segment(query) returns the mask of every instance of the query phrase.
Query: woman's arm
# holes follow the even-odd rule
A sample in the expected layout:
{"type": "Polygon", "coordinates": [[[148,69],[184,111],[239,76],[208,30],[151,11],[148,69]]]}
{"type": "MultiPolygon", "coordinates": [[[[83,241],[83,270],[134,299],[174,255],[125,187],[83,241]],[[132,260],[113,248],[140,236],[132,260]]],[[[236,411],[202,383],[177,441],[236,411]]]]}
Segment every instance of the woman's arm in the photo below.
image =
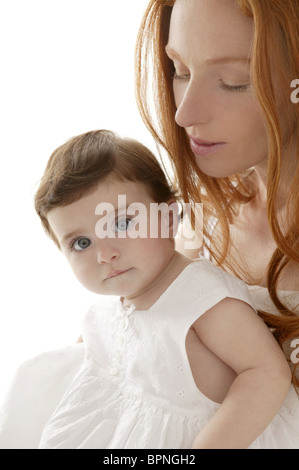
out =
{"type": "Polygon", "coordinates": [[[193,326],[201,341],[214,353],[234,370],[238,374],[224,400],[214,416],[196,437],[193,444],[193,448],[204,449],[246,449],[261,434],[277,413],[282,405],[290,387],[291,373],[287,362],[278,344],[264,323],[249,305],[236,299],[226,298],[213,307],[198,319],[193,326]]]}

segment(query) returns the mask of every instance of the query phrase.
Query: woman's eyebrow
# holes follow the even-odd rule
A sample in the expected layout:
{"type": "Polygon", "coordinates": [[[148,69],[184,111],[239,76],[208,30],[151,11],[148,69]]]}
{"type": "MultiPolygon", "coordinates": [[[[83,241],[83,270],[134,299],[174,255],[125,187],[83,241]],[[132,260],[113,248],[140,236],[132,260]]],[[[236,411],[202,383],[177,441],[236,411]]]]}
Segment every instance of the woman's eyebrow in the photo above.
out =
{"type": "Polygon", "coordinates": [[[167,55],[170,59],[174,59],[181,60],[181,59],[178,53],[171,47],[167,44],[165,47],[165,51],[167,55]]]}
{"type": "MultiPolygon", "coordinates": [[[[248,57],[226,56],[228,57],[222,56],[224,57],[215,57],[207,58],[204,62],[208,65],[218,65],[230,63],[244,63],[245,65],[249,65],[250,63],[250,58],[248,57]]],[[[179,54],[172,47],[167,44],[165,48],[166,53],[170,59],[176,59],[180,61],[182,61],[179,54]]]]}
{"type": "Polygon", "coordinates": [[[230,56],[232,57],[222,57],[208,58],[205,62],[209,65],[216,65],[230,63],[243,63],[247,65],[251,64],[250,63],[250,58],[246,57],[236,57],[230,56]]]}

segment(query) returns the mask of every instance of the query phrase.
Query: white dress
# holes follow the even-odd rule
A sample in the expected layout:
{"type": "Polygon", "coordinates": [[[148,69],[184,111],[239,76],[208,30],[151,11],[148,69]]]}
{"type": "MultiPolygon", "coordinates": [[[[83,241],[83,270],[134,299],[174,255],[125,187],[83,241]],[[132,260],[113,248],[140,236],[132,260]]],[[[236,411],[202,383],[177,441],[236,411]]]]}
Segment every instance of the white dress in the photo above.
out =
{"type": "Polygon", "coordinates": [[[17,370],[5,398],[1,404],[0,411],[0,449],[37,449],[40,441],[42,430],[73,379],[84,359],[85,351],[83,343],[73,345],[57,350],[46,352],[22,363],[17,370]]]}
{"type": "MultiPolygon", "coordinates": [[[[225,297],[238,298],[250,304],[251,298],[244,284],[205,260],[200,260],[189,265],[150,309],[145,311],[123,308],[119,298],[107,298],[107,303],[100,302],[89,310],[83,322],[84,347],[77,347],[39,357],[42,364],[58,361],[57,371],[52,371],[44,380],[45,390],[41,391],[36,412],[33,407],[37,397],[33,389],[25,391],[25,402],[33,394],[29,405],[33,413],[31,425],[22,422],[17,441],[13,434],[17,421],[11,423],[12,407],[22,395],[22,389],[18,389],[14,398],[10,393],[11,403],[3,414],[3,428],[0,434],[0,447],[9,448],[24,447],[25,432],[31,427],[36,426],[34,443],[27,439],[27,448],[36,448],[41,434],[39,448],[148,449],[184,449],[190,448],[195,436],[214,414],[220,405],[211,400],[198,390],[194,382],[185,349],[185,339],[190,326],[203,313],[225,297]],[[43,413],[43,418],[38,420],[35,413],[43,409],[42,402],[53,386],[61,380],[60,387],[65,387],[65,394],[55,392],[43,413]],[[64,378],[65,368],[70,365],[68,380],[64,378]],[[76,351],[76,358],[66,356],[72,351],[76,351]],[[84,360],[81,353],[85,350],[84,360]]],[[[272,422],[249,448],[299,448],[299,404],[295,390],[292,385],[284,404],[272,422]]],[[[18,423],[25,418],[20,406],[14,411],[18,423]]],[[[37,358],[31,367],[37,367],[37,358]]],[[[19,377],[20,385],[25,380],[19,377]]]]}

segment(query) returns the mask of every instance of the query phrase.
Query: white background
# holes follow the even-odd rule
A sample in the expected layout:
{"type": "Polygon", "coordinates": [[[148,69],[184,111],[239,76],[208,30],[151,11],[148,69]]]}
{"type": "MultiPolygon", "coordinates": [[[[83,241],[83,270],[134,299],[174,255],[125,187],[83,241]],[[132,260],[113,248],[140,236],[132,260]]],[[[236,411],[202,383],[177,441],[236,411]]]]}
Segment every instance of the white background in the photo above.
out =
{"type": "Polygon", "coordinates": [[[134,86],[134,49],[139,23],[149,0],[8,0],[0,3],[1,83],[0,94],[1,138],[1,232],[0,353],[0,400],[6,391],[16,367],[23,361],[41,352],[75,343],[80,333],[80,323],[85,312],[96,296],[84,289],[75,278],[62,255],[43,231],[33,206],[33,196],[47,161],[53,150],[72,136],[94,129],[107,128],[137,139],[155,149],[153,142],[140,117],[135,103],[134,86]]]}

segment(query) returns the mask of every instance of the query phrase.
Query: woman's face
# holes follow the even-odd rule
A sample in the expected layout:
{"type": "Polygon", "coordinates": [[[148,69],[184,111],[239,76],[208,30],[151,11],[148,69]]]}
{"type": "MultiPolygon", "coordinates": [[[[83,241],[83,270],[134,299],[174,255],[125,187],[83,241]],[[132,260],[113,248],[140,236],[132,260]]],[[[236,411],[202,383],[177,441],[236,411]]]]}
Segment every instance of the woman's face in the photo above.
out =
{"type": "Polygon", "coordinates": [[[166,47],[167,54],[174,64],[173,90],[177,110],[175,119],[178,125],[184,128],[190,140],[190,145],[199,167],[205,174],[215,177],[225,177],[245,170],[253,166],[266,164],[268,150],[266,130],[259,106],[254,96],[250,81],[250,60],[254,29],[253,21],[240,11],[235,1],[229,0],[177,0],[172,10],[168,43],[166,47]]]}

